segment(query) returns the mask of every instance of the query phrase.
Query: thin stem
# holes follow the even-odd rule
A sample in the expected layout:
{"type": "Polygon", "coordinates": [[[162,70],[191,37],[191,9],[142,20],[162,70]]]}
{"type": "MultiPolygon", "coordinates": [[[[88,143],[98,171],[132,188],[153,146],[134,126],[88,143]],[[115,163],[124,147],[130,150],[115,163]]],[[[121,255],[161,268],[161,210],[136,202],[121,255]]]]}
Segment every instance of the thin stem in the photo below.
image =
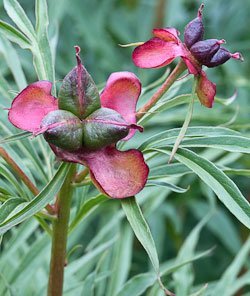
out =
{"type": "MultiPolygon", "coordinates": [[[[39,194],[39,190],[38,189],[29,178],[17,164],[6,151],[4,148],[0,147],[0,155],[13,170],[19,177],[27,187],[35,196],[39,194]]],[[[53,215],[54,214],[54,210],[52,206],[48,204],[45,209],[49,212],[48,213],[53,215]]]]}
{"type": "Polygon", "coordinates": [[[80,183],[86,178],[89,173],[89,172],[88,168],[86,168],[80,172],[76,175],[74,179],[74,183],[80,183]]]}
{"type": "Polygon", "coordinates": [[[158,90],[151,98],[136,114],[137,120],[141,119],[144,115],[146,113],[151,109],[166,92],[172,85],[182,73],[186,70],[186,66],[184,62],[181,60],[176,66],[166,80],[158,90]]]}
{"type": "Polygon", "coordinates": [[[67,241],[68,227],[70,212],[71,201],[73,192],[73,187],[70,185],[75,175],[76,169],[76,165],[72,163],[72,165],[61,189],[58,195],[58,205],[57,203],[58,216],[56,220],[54,221],[53,226],[52,246],[51,253],[50,271],[48,291],[48,296],[62,296],[63,290],[64,268],[66,264],[66,251],[67,241]]]}
{"type": "Polygon", "coordinates": [[[185,136],[186,133],[192,117],[193,111],[194,102],[195,96],[196,87],[197,83],[197,79],[195,77],[194,79],[192,91],[191,98],[186,115],[183,125],[176,140],[172,150],[171,153],[168,163],[170,163],[173,159],[175,154],[178,149],[180,144],[185,136]]]}

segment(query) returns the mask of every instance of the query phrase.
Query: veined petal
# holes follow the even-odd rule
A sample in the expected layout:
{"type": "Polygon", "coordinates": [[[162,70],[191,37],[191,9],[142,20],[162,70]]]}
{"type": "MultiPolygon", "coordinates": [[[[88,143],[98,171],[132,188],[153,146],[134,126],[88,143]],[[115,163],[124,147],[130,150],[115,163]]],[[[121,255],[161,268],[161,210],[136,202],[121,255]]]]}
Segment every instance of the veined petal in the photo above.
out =
{"type": "Polygon", "coordinates": [[[197,95],[201,103],[202,104],[207,107],[210,108],[212,108],[216,91],[216,85],[208,79],[204,71],[202,71],[198,78],[198,80],[196,90],[197,95]]]}
{"type": "Polygon", "coordinates": [[[178,44],[181,42],[179,38],[178,37],[180,34],[178,30],[174,28],[170,27],[166,27],[168,28],[156,28],[152,31],[154,36],[159,38],[167,42],[170,41],[172,41],[178,44]]]}
{"type": "Polygon", "coordinates": [[[51,145],[51,147],[57,156],[64,161],[75,162],[83,164],[89,168],[91,177],[93,182],[100,191],[113,198],[124,198],[132,196],[142,190],[146,183],[149,171],[148,167],[144,160],[142,153],[140,151],[133,149],[126,151],[119,151],[114,147],[110,146],[94,152],[89,152],[82,150],[72,153],[61,149],[51,145]]]}
{"type": "Polygon", "coordinates": [[[185,56],[182,44],[177,44],[172,41],[167,42],[159,38],[153,38],[148,41],[134,49],[132,56],[133,61],[135,65],[141,68],[156,68],[165,66],[171,63],[176,57],[181,56],[185,56]]]}
{"type": "MultiPolygon", "coordinates": [[[[136,105],[141,92],[141,85],[140,81],[137,76],[130,72],[116,72],[111,74],[107,81],[107,83],[100,97],[102,106],[117,111],[125,120],[129,124],[136,124],[136,105]]],[[[136,131],[135,129],[132,129],[124,140],[127,140],[133,136],[136,131]]]]}
{"type": "Polygon", "coordinates": [[[13,100],[12,105],[9,111],[8,117],[10,122],[18,128],[28,131],[33,132],[40,128],[40,125],[43,118],[51,111],[58,109],[58,105],[57,101],[51,94],[52,83],[48,81],[39,81],[31,84],[27,87],[13,100]]]}

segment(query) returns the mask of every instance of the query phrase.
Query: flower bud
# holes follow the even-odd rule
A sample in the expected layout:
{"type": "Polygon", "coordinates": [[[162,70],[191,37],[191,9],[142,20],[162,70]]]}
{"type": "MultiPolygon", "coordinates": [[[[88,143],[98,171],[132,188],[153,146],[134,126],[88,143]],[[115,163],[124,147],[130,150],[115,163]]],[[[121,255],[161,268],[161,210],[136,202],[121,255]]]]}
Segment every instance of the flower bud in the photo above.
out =
{"type": "Polygon", "coordinates": [[[56,110],[47,114],[43,119],[41,123],[41,129],[39,133],[43,133],[46,141],[60,148],[64,149],[68,151],[76,151],[82,147],[82,142],[83,134],[82,123],[80,119],[70,112],[63,110],[56,110]]]}
{"type": "Polygon", "coordinates": [[[94,112],[89,116],[83,120],[83,146],[89,149],[94,150],[100,149],[109,145],[114,144],[128,135],[130,127],[118,112],[108,108],[100,108],[94,112]]]}
{"type": "Polygon", "coordinates": [[[190,50],[193,56],[202,64],[204,64],[211,60],[212,58],[220,48],[220,44],[225,43],[225,40],[209,39],[206,40],[197,42],[190,48],[190,50]]]}
{"type": "Polygon", "coordinates": [[[204,28],[202,20],[202,12],[204,5],[202,4],[199,9],[197,17],[187,24],[185,28],[184,35],[184,41],[188,49],[190,49],[191,46],[197,42],[203,40],[204,28]]]}
{"type": "Polygon", "coordinates": [[[208,61],[205,63],[203,64],[210,68],[215,67],[219,65],[223,64],[231,58],[242,60],[244,60],[243,59],[240,53],[235,53],[233,54],[229,52],[226,48],[222,47],[215,53],[215,54],[210,61],[208,61]]]}

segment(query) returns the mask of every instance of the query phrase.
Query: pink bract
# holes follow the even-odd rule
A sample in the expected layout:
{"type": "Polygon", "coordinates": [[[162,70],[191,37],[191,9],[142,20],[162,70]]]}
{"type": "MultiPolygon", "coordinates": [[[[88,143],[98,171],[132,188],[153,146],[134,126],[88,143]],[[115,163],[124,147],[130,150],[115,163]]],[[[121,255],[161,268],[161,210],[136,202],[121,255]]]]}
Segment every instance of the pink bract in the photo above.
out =
{"type": "Polygon", "coordinates": [[[54,110],[58,109],[58,104],[56,99],[51,95],[52,83],[48,81],[38,81],[28,86],[13,100],[12,105],[9,111],[9,121],[15,126],[20,129],[32,132],[36,132],[40,127],[41,122],[44,117],[50,112],[54,110]]]}
{"type": "MultiPolygon", "coordinates": [[[[136,105],[141,92],[141,84],[139,80],[133,73],[129,72],[116,72],[111,74],[107,81],[106,85],[100,96],[101,102],[101,106],[112,109],[120,113],[125,120],[129,124],[136,124],[136,105]]],[[[136,131],[135,129],[131,129],[128,136],[123,140],[128,140],[133,136],[136,131]]]]}
{"type": "Polygon", "coordinates": [[[99,190],[105,194],[113,198],[124,198],[132,196],[136,194],[143,189],[147,180],[149,169],[145,162],[142,154],[140,151],[133,149],[126,151],[118,151],[115,147],[109,146],[97,151],[87,151],[83,149],[73,153],[61,149],[51,145],[52,149],[59,159],[66,161],[78,163],[82,164],[88,167],[90,171],[91,179],[99,190]]]}

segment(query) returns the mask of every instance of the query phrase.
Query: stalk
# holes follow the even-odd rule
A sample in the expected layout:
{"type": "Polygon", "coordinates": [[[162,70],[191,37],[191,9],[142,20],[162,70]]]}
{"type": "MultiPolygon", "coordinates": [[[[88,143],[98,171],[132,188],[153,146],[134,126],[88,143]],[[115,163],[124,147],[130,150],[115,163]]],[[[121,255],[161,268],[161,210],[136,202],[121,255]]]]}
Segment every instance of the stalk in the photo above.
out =
{"type": "Polygon", "coordinates": [[[76,165],[73,163],[58,195],[57,204],[57,219],[53,222],[52,239],[51,259],[50,264],[50,272],[48,290],[48,296],[61,296],[63,292],[64,270],[65,265],[66,267],[66,250],[67,242],[68,226],[70,214],[70,210],[72,197],[73,193],[73,188],[71,184],[76,172],[76,165]]]}

